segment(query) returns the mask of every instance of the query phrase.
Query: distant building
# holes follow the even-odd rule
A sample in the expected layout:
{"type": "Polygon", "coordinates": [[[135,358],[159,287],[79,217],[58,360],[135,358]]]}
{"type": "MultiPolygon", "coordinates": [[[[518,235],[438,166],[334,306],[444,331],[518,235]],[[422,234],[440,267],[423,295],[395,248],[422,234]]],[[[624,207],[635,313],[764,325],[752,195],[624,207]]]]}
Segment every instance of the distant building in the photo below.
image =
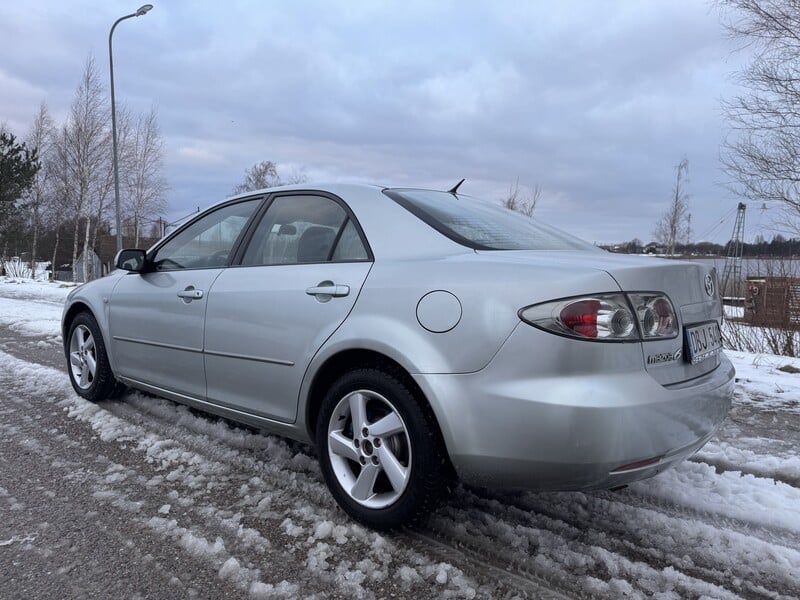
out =
{"type": "Polygon", "coordinates": [[[104,266],[100,258],[96,252],[90,248],[87,253],[81,253],[76,262],[74,268],[76,275],[76,281],[79,283],[85,283],[84,278],[84,263],[87,263],[87,270],[88,280],[98,279],[109,271],[104,266]]]}

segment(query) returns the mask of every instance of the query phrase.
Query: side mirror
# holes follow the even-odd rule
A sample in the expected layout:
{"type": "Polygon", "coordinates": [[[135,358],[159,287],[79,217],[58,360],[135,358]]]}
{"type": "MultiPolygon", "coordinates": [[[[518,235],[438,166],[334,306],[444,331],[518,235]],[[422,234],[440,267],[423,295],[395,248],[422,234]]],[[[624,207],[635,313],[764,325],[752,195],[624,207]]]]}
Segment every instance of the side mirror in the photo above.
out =
{"type": "Polygon", "coordinates": [[[123,270],[140,273],[144,271],[146,260],[146,251],[139,249],[123,249],[118,252],[115,258],[115,267],[123,270]]]}

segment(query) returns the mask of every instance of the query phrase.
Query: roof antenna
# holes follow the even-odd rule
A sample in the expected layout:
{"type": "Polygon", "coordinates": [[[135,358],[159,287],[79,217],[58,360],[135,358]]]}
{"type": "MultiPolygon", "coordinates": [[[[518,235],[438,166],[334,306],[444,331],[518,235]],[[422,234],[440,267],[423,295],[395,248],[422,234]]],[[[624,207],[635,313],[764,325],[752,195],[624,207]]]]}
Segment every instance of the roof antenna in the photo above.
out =
{"type": "Polygon", "coordinates": [[[456,195],[458,188],[464,183],[465,179],[461,179],[455,186],[449,190],[448,189],[448,193],[455,195],[456,195]]]}

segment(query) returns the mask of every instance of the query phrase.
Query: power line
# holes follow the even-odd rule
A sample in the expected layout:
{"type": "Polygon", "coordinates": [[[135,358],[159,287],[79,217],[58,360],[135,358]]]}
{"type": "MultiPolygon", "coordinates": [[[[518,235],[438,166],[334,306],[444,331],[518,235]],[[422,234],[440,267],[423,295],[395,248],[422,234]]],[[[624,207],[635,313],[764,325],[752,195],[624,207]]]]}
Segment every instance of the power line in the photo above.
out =
{"type": "Polygon", "coordinates": [[[698,241],[708,237],[717,230],[722,227],[725,223],[738,209],[734,208],[728,211],[721,219],[704,232],[697,237],[698,241]]]}

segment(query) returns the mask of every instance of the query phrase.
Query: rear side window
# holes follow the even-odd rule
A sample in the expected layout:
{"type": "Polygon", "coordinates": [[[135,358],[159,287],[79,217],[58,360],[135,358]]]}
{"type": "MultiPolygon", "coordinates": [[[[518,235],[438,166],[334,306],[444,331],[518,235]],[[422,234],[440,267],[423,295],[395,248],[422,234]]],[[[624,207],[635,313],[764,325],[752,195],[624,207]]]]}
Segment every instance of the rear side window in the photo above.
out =
{"type": "Polygon", "coordinates": [[[597,250],[593,245],[531,218],[496,204],[467,196],[428,190],[404,189],[387,189],[384,193],[432,227],[457,243],[480,250],[597,250]]]}
{"type": "Polygon", "coordinates": [[[308,195],[288,195],[275,198],[256,228],[243,258],[242,265],[247,266],[355,261],[367,260],[368,256],[361,239],[343,207],[331,198],[308,195]]]}
{"type": "Polygon", "coordinates": [[[350,261],[363,261],[368,260],[368,253],[360,237],[352,220],[348,219],[337,244],[332,257],[333,261],[341,262],[350,261]]]}

